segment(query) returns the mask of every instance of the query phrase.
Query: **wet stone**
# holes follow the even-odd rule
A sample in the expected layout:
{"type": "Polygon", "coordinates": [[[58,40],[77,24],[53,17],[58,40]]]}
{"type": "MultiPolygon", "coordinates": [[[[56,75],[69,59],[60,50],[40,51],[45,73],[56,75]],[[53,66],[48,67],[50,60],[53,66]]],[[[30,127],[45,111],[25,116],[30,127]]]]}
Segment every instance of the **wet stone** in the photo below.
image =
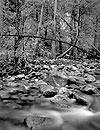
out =
{"type": "Polygon", "coordinates": [[[12,89],[10,90],[9,91],[9,92],[11,95],[16,94],[18,93],[16,89],[12,89]]]}
{"type": "Polygon", "coordinates": [[[3,103],[9,103],[11,101],[9,100],[3,100],[3,103]]]}
{"type": "Polygon", "coordinates": [[[99,91],[100,89],[100,80],[98,80],[95,82],[91,84],[94,85],[99,91]]]}
{"type": "Polygon", "coordinates": [[[17,86],[18,85],[14,82],[10,82],[10,80],[6,85],[7,87],[12,88],[16,88],[17,86]]]}
{"type": "Polygon", "coordinates": [[[8,94],[0,97],[3,99],[9,99],[10,97],[10,95],[8,94]]]}
{"type": "Polygon", "coordinates": [[[26,93],[22,95],[26,97],[30,95],[26,93]]]}
{"type": "Polygon", "coordinates": [[[49,129],[51,125],[52,126],[53,121],[49,118],[47,117],[33,116],[34,117],[31,116],[27,118],[26,121],[28,127],[33,130],[40,130],[41,128],[44,129],[48,127],[49,129]]]}
{"type": "Polygon", "coordinates": [[[39,92],[30,92],[29,95],[34,96],[38,95],[39,92]]]}
{"type": "Polygon", "coordinates": [[[96,80],[94,76],[87,74],[85,74],[84,77],[86,82],[89,83],[97,81],[96,80]]]}
{"type": "Polygon", "coordinates": [[[0,90],[4,89],[3,88],[3,85],[0,85],[0,90]]]}
{"type": "Polygon", "coordinates": [[[93,94],[99,94],[99,90],[97,88],[90,84],[86,85],[85,85],[81,87],[80,91],[86,94],[92,95],[93,94]]]}
{"type": "Polygon", "coordinates": [[[94,73],[96,74],[94,75],[100,75],[100,69],[96,69],[94,73]]]}
{"type": "Polygon", "coordinates": [[[3,98],[9,98],[10,96],[7,91],[5,91],[1,90],[0,93],[0,97],[3,98]]]}
{"type": "Polygon", "coordinates": [[[20,98],[16,95],[12,95],[11,98],[14,99],[18,99],[20,98]]]}
{"type": "Polygon", "coordinates": [[[34,101],[35,100],[35,96],[28,96],[27,99],[31,101],[34,101]]]}
{"type": "Polygon", "coordinates": [[[71,89],[75,90],[73,89],[79,89],[79,86],[75,85],[76,84],[72,84],[70,85],[66,88],[71,89]]]}
{"type": "Polygon", "coordinates": [[[23,94],[21,93],[19,93],[17,94],[19,98],[23,96],[23,94]]]}
{"type": "Polygon", "coordinates": [[[17,104],[21,104],[21,105],[26,103],[23,103],[25,102],[19,99],[17,100],[16,101],[17,104]]]}
{"type": "Polygon", "coordinates": [[[68,107],[74,103],[75,103],[75,100],[73,99],[71,99],[64,95],[57,95],[49,101],[51,101],[51,102],[61,107],[61,106],[64,107],[68,107]]]}
{"type": "Polygon", "coordinates": [[[67,85],[74,84],[76,84],[76,80],[73,76],[69,76],[67,83],[67,85]]]}
{"type": "Polygon", "coordinates": [[[27,90],[19,89],[17,90],[18,94],[19,92],[24,94],[25,92],[26,94],[27,90]]]}
{"type": "Polygon", "coordinates": [[[58,94],[66,94],[68,97],[69,93],[69,90],[65,87],[61,87],[59,90],[58,94]]]}
{"type": "Polygon", "coordinates": [[[22,108],[22,106],[16,103],[8,103],[5,105],[11,108],[11,109],[22,108]]]}
{"type": "Polygon", "coordinates": [[[21,100],[27,100],[29,98],[25,96],[23,96],[22,95],[21,100]]]}
{"type": "Polygon", "coordinates": [[[50,85],[42,84],[38,86],[40,87],[39,88],[41,92],[44,92],[45,91],[54,89],[54,87],[50,85]]]}
{"type": "Polygon", "coordinates": [[[48,97],[53,97],[58,93],[56,91],[52,90],[48,90],[44,92],[43,91],[43,96],[50,98],[48,97]]]}

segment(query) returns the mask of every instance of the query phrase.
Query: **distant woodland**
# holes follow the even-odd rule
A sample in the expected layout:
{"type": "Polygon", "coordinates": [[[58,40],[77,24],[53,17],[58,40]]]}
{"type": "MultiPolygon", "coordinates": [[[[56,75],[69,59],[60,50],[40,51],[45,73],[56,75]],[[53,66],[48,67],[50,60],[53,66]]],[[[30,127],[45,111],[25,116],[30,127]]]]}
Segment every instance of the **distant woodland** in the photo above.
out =
{"type": "Polygon", "coordinates": [[[12,59],[16,65],[16,63],[22,61],[27,62],[32,62],[35,58],[40,57],[42,57],[52,59],[67,57],[72,58],[78,58],[80,59],[84,57],[92,58],[96,58],[100,57],[100,0],[45,0],[1,0],[0,3],[0,60],[4,62],[5,59],[9,63],[12,59]]]}

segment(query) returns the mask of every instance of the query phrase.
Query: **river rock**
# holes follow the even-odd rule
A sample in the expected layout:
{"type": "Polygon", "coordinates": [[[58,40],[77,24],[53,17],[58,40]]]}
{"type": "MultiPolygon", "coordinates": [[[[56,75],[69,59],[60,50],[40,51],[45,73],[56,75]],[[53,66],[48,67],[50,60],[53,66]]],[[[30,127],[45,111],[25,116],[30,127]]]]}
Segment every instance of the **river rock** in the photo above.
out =
{"type": "Polygon", "coordinates": [[[92,83],[99,91],[100,89],[100,80],[96,80],[98,81],[92,83]]]}
{"type": "Polygon", "coordinates": [[[69,76],[68,80],[67,81],[67,85],[74,84],[76,84],[76,78],[73,76],[69,76]]]}
{"type": "Polygon", "coordinates": [[[81,91],[86,94],[92,95],[93,94],[99,94],[99,90],[97,88],[90,84],[88,84],[83,86],[82,86],[80,90],[81,91]]]}
{"type": "Polygon", "coordinates": [[[94,76],[87,74],[85,74],[84,77],[86,82],[89,83],[97,81],[96,80],[94,76]]]}
{"type": "Polygon", "coordinates": [[[50,101],[55,105],[59,107],[67,108],[73,104],[75,103],[75,99],[70,99],[67,95],[63,95],[57,94],[59,95],[55,95],[50,101]]]}
{"type": "Polygon", "coordinates": [[[100,75],[100,69],[97,69],[94,71],[95,75],[100,75]]]}
{"type": "Polygon", "coordinates": [[[54,90],[54,87],[50,85],[42,84],[39,86],[40,92],[42,92],[43,93],[49,90],[50,91],[54,90]]]}
{"type": "Polygon", "coordinates": [[[53,97],[58,93],[56,91],[52,90],[47,90],[43,92],[43,96],[47,97],[48,98],[53,97]]]}
{"type": "Polygon", "coordinates": [[[69,93],[70,89],[69,91],[66,87],[61,87],[59,90],[58,94],[66,94],[68,97],[69,93]]]}
{"type": "Polygon", "coordinates": [[[30,130],[37,130],[44,129],[48,127],[49,129],[51,127],[53,122],[50,118],[46,117],[36,116],[30,116],[26,118],[25,121],[27,125],[30,130]]]}

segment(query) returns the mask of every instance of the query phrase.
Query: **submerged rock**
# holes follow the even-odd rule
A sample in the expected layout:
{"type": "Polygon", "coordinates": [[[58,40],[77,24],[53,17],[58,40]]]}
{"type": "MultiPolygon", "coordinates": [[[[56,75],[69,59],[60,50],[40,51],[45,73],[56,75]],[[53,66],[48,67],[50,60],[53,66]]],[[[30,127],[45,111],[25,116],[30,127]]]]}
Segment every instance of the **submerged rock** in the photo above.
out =
{"type": "Polygon", "coordinates": [[[25,121],[27,125],[30,130],[38,130],[42,129],[49,128],[51,127],[53,122],[50,118],[46,117],[36,116],[30,116],[26,118],[25,121]]]}

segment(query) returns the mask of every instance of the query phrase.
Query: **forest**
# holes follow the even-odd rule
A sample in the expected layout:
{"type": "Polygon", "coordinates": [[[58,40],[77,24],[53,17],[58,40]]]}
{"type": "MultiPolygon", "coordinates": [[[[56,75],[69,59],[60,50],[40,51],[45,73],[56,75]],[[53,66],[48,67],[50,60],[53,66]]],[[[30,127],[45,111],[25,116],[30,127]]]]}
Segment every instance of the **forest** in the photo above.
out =
{"type": "MultiPolygon", "coordinates": [[[[99,116],[100,106],[100,0],[0,0],[0,126],[1,126],[0,130],[80,130],[80,124],[83,126],[83,130],[96,130],[94,129],[100,130],[100,124],[97,125],[98,120],[93,117],[93,121],[90,125],[90,118],[87,119],[88,113],[85,118],[87,121],[87,123],[82,120],[81,124],[76,114],[77,120],[73,118],[75,118],[74,113],[70,116],[70,120],[65,121],[65,118],[63,119],[63,115],[69,115],[65,113],[73,110],[71,109],[75,108],[76,113],[80,111],[90,113],[95,115],[96,112],[99,116]],[[64,120],[61,122],[61,125],[54,122],[64,120]],[[64,121],[68,123],[64,124],[64,121]],[[61,116],[61,120],[60,119],[60,114],[61,116]],[[70,121],[70,125],[68,124],[70,121]]],[[[83,120],[83,114],[82,117],[83,120]]]]}

